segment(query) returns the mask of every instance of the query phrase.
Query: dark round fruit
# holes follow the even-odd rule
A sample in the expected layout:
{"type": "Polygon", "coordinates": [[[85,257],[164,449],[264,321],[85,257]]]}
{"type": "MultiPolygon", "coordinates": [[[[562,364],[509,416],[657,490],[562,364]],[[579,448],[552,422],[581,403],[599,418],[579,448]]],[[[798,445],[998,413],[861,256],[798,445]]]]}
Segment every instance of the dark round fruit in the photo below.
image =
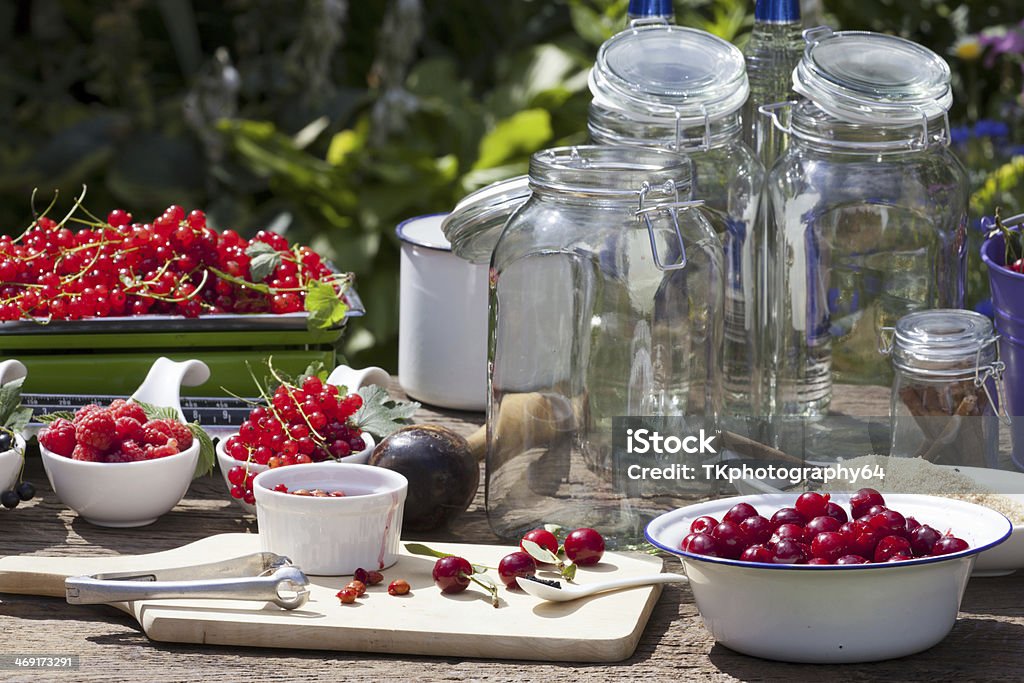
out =
{"type": "Polygon", "coordinates": [[[776,543],[781,540],[786,539],[802,543],[810,541],[806,528],[802,525],[786,523],[777,527],[771,539],[771,543],[776,543]]]}
{"type": "Polygon", "coordinates": [[[588,566],[597,564],[602,558],[605,548],[605,542],[600,533],[590,528],[581,528],[573,531],[567,536],[563,545],[567,557],[576,564],[580,566],[588,566]]]}
{"type": "Polygon", "coordinates": [[[714,537],[707,533],[692,533],[683,539],[681,546],[682,550],[690,553],[712,557],[720,557],[721,555],[717,546],[717,542],[714,537]]]}
{"type": "Polygon", "coordinates": [[[762,516],[758,515],[742,520],[739,525],[745,536],[752,544],[763,544],[768,542],[772,534],[773,529],[769,520],[762,516]]]}
{"type": "Polygon", "coordinates": [[[34,497],[36,492],[34,486],[28,482],[22,482],[16,486],[15,490],[17,494],[22,501],[29,501],[34,497]]]}
{"type": "Polygon", "coordinates": [[[0,504],[9,509],[12,509],[17,507],[21,500],[17,493],[13,490],[8,490],[0,494],[0,504]]]}
{"type": "Polygon", "coordinates": [[[473,573],[472,565],[465,559],[457,556],[448,556],[437,560],[432,572],[433,581],[443,593],[451,594],[461,592],[467,588],[470,582],[470,577],[473,573]]]}
{"type": "Polygon", "coordinates": [[[911,531],[909,539],[913,553],[917,556],[926,556],[931,554],[933,546],[942,536],[940,532],[927,525],[922,525],[911,531]]]}
{"type": "Polygon", "coordinates": [[[839,565],[860,564],[866,564],[870,562],[867,559],[859,555],[844,555],[836,560],[835,564],[839,565]]]}
{"type": "Polygon", "coordinates": [[[814,538],[811,544],[811,552],[813,557],[823,559],[829,564],[834,563],[840,558],[848,554],[848,544],[845,534],[833,531],[818,533],[814,538]]]}
{"type": "Polygon", "coordinates": [[[909,558],[913,555],[909,541],[901,536],[889,535],[881,539],[877,544],[874,555],[874,560],[876,563],[887,562],[895,555],[903,555],[909,558]]]}
{"type": "Polygon", "coordinates": [[[374,450],[368,463],[402,473],[409,482],[403,517],[403,528],[412,531],[429,531],[444,526],[467,509],[476,494],[479,481],[479,465],[473,456],[465,439],[451,430],[432,425],[417,425],[403,428],[386,437],[374,450]]]}
{"type": "Polygon", "coordinates": [[[854,520],[867,513],[870,508],[875,505],[884,505],[884,500],[881,494],[876,490],[869,488],[862,488],[850,496],[851,516],[854,520]]]}
{"type": "Polygon", "coordinates": [[[741,555],[739,559],[742,561],[768,563],[772,563],[774,556],[773,552],[763,545],[756,544],[748,547],[741,555]]]}
{"type": "Polygon", "coordinates": [[[951,536],[943,536],[933,546],[930,555],[936,556],[960,552],[966,550],[970,547],[967,542],[959,538],[951,536]]]}
{"type": "Polygon", "coordinates": [[[721,556],[732,559],[738,558],[750,544],[740,525],[730,521],[723,521],[714,528],[712,535],[715,539],[721,556]]]}
{"type": "MultiPolygon", "coordinates": [[[[758,512],[751,504],[745,503],[739,503],[734,506],[724,515],[723,520],[738,524],[750,517],[758,516],[758,512]]],[[[693,530],[691,524],[691,531],[695,531],[693,530]]]]}
{"type": "Polygon", "coordinates": [[[536,572],[536,563],[530,555],[521,551],[517,551],[507,555],[500,560],[497,570],[499,577],[508,589],[518,588],[517,578],[527,576],[533,576],[536,572]]]}
{"type": "Polygon", "coordinates": [[[781,508],[774,513],[770,519],[773,529],[783,524],[794,524],[804,526],[808,520],[803,517],[797,509],[793,508],[781,508]]]}
{"type": "Polygon", "coordinates": [[[693,521],[690,526],[690,533],[710,533],[719,522],[715,518],[708,516],[700,516],[693,521]]]}
{"type": "Polygon", "coordinates": [[[772,562],[778,564],[803,564],[807,562],[807,559],[803,544],[797,542],[789,539],[784,539],[775,544],[772,562]]]}
{"type": "Polygon", "coordinates": [[[831,501],[829,501],[826,507],[826,516],[832,517],[838,520],[842,524],[850,520],[845,510],[839,505],[831,501]]]}
{"type": "MultiPolygon", "coordinates": [[[[554,534],[547,530],[539,527],[528,532],[522,537],[522,541],[530,541],[549,551],[553,554],[557,554],[559,545],[557,539],[554,534]]],[[[526,551],[521,542],[520,546],[521,550],[526,551]]]]}
{"type": "Polygon", "coordinates": [[[815,518],[826,514],[827,505],[829,501],[829,495],[815,492],[807,492],[800,495],[796,500],[795,507],[806,520],[811,520],[815,518]]]}
{"type": "Polygon", "coordinates": [[[813,518],[806,526],[807,535],[810,539],[820,533],[831,532],[836,532],[841,528],[842,523],[833,517],[824,515],[813,518]]]}
{"type": "Polygon", "coordinates": [[[0,453],[6,452],[12,448],[13,444],[13,440],[10,434],[6,432],[0,431],[0,453]]]}

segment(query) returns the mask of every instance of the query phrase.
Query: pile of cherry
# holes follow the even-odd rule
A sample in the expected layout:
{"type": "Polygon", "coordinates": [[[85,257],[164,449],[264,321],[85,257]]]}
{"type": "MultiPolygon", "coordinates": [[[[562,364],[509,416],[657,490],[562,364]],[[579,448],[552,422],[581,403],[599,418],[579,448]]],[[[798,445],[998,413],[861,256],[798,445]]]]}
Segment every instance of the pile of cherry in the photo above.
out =
{"type": "Polygon", "coordinates": [[[204,212],[174,205],[151,221],[135,221],[131,214],[116,208],[104,220],[73,217],[59,223],[45,216],[37,218],[20,238],[0,234],[0,322],[27,318],[69,320],[85,318],[153,314],[196,316],[220,313],[286,313],[302,311],[310,280],[329,281],[334,277],[318,255],[306,246],[291,246],[283,236],[261,230],[250,242],[231,229],[218,233],[208,226],[204,212]],[[255,278],[250,266],[257,256],[272,266],[255,278]],[[82,226],[77,232],[70,229],[71,224],[82,226]]]}
{"type": "Polygon", "coordinates": [[[766,519],[749,503],[740,503],[732,507],[720,521],[710,516],[697,517],[690,525],[690,533],[682,540],[681,550],[694,554],[753,562],[783,564],[840,565],[895,562],[960,552],[969,548],[969,544],[948,531],[944,533],[887,507],[881,493],[866,487],[850,497],[850,515],[826,494],[808,491],[798,497],[794,507],[783,507],[766,519]]]}

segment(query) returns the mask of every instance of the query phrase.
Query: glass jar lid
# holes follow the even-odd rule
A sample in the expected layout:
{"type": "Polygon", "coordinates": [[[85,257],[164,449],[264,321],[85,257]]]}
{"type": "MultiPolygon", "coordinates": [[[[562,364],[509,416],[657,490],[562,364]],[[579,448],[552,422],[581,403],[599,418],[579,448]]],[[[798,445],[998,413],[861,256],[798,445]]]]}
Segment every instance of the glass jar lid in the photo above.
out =
{"type": "Polygon", "coordinates": [[[859,31],[833,31],[827,27],[805,31],[806,46],[803,57],[792,74],[794,90],[812,101],[828,114],[845,121],[886,125],[918,122],[946,114],[952,104],[951,77],[949,65],[934,52],[909,40],[879,33],[859,31]]]}
{"type": "Polygon", "coordinates": [[[488,185],[464,197],[444,220],[441,227],[445,236],[451,244],[453,253],[470,262],[480,264],[489,264],[491,253],[508,219],[531,195],[528,176],[522,175],[488,185]]]}
{"type": "Polygon", "coordinates": [[[958,375],[991,365],[996,359],[996,336],[990,319],[976,312],[957,309],[936,309],[912,313],[904,316],[896,323],[893,353],[893,361],[897,368],[923,374],[958,375]]]}
{"type": "Polygon", "coordinates": [[[679,119],[683,126],[717,119],[735,112],[746,102],[749,88],[743,55],[735,46],[704,31],[665,24],[647,24],[632,27],[615,35],[602,45],[588,81],[596,105],[611,110],[625,110],[640,120],[679,119]]]}

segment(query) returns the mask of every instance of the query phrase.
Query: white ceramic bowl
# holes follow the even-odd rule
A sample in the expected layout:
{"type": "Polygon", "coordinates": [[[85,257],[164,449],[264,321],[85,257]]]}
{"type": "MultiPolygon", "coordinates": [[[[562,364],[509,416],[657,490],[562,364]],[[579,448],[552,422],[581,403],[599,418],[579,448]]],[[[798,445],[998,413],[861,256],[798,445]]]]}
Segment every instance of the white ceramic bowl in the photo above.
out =
{"type": "Polygon", "coordinates": [[[255,478],[253,487],[262,549],[288,557],[307,574],[336,576],[352,574],[357,568],[381,570],[397,562],[403,512],[409,481],[400,473],[368,465],[333,463],[316,463],[266,470],[255,478]],[[271,490],[282,483],[290,490],[302,488],[346,491],[345,498],[300,496],[271,490]]]}
{"type": "MultiPolygon", "coordinates": [[[[719,520],[736,503],[749,502],[763,515],[794,503],[794,493],[732,497],[689,506],[661,515],[648,525],[645,536],[654,546],[680,556],[704,624],[717,641],[741,653],[774,660],[811,663],[867,662],[901,657],[925,650],[941,641],[953,627],[977,554],[1002,542],[1010,535],[1011,525],[1004,516],[985,507],[939,497],[907,494],[885,494],[887,506],[943,531],[949,529],[972,546],[968,550],[953,554],[886,564],[828,566],[763,564],[705,557],[679,550],[694,518],[707,514],[719,520]]],[[[833,500],[848,507],[848,495],[833,493],[833,500]]]]}
{"type": "Polygon", "coordinates": [[[19,435],[15,435],[13,448],[0,453],[0,491],[5,491],[13,489],[18,482],[24,461],[25,443],[24,439],[19,435]]]}
{"type": "MultiPolygon", "coordinates": [[[[219,469],[229,493],[232,485],[228,478],[228,473],[231,468],[239,465],[247,466],[250,472],[258,474],[271,468],[267,465],[262,465],[255,463],[247,463],[237,460],[228,454],[225,449],[229,436],[218,441],[216,447],[216,451],[219,469]]],[[[366,446],[363,450],[332,462],[354,464],[365,464],[376,445],[371,435],[365,432],[361,435],[366,446]]],[[[231,498],[245,510],[254,514],[256,510],[255,506],[242,500],[231,498]]]]}
{"type": "MultiPolygon", "coordinates": [[[[107,463],[78,461],[53,453],[40,444],[40,451],[49,481],[59,499],[89,522],[99,526],[116,527],[134,527],[148,525],[170,510],[184,497],[192,480],[200,453],[200,443],[194,439],[191,448],[177,454],[152,460],[124,463],[107,463]]],[[[211,374],[207,365],[197,360],[177,362],[162,357],[155,360],[146,377],[131,398],[157,406],[174,408],[183,423],[187,422],[180,409],[180,389],[181,385],[196,386],[205,382],[211,374]]]]}
{"type": "Polygon", "coordinates": [[[108,527],[136,527],[150,524],[169,511],[185,496],[193,477],[200,452],[199,442],[195,440],[190,448],[178,454],[152,460],[124,463],[109,463],[77,461],[51,452],[40,444],[40,450],[47,475],[53,489],[62,502],[92,524],[108,527]]]}

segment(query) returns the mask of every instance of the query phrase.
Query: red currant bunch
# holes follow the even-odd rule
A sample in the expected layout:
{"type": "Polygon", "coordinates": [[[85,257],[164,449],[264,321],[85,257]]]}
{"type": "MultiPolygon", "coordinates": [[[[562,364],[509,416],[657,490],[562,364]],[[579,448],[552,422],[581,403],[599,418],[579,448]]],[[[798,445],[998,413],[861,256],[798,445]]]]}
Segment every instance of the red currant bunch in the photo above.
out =
{"type": "Polygon", "coordinates": [[[271,468],[340,459],[366,449],[366,444],[361,431],[352,418],[362,405],[362,398],[357,394],[341,395],[337,386],[325,383],[316,376],[303,378],[297,385],[283,381],[263,404],[254,408],[240,426],[238,434],[230,437],[225,444],[226,454],[245,464],[232,467],[228,473],[232,497],[253,504],[252,482],[256,472],[248,464],[265,465],[271,468]]]}
{"type": "Polygon", "coordinates": [[[121,209],[110,210],[105,222],[82,216],[74,220],[85,226],[77,232],[43,215],[18,238],[0,234],[0,322],[22,319],[65,320],[157,314],[191,317],[221,313],[295,313],[304,310],[306,293],[311,281],[330,282],[340,296],[348,279],[332,273],[315,252],[304,246],[290,245],[284,237],[262,230],[248,241],[232,230],[216,231],[209,226],[204,212],[173,205],[149,222],[136,222],[131,214],[121,209]],[[257,254],[264,265],[254,274],[251,265],[257,254]]]}

